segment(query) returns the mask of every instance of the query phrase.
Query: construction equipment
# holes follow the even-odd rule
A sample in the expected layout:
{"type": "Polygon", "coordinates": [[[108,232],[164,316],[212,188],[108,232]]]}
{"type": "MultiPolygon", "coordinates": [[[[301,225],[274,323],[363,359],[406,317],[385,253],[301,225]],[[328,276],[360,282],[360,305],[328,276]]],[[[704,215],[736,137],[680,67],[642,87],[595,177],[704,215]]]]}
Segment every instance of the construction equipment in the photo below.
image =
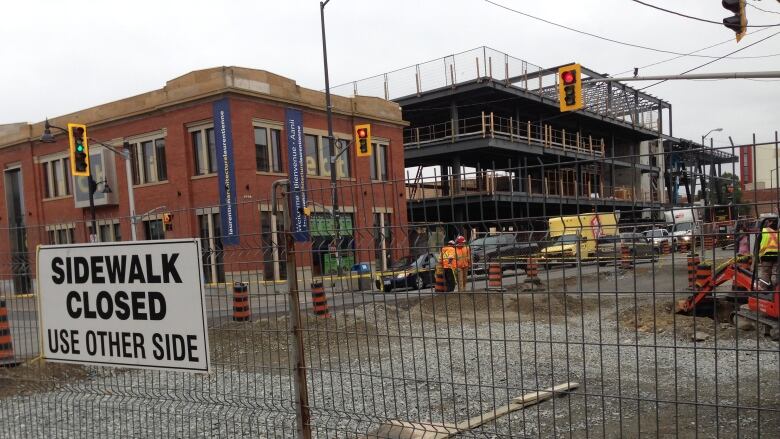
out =
{"type": "MultiPolygon", "coordinates": [[[[767,285],[762,280],[758,280],[756,275],[759,262],[760,239],[756,239],[752,256],[741,255],[727,261],[711,271],[706,265],[700,265],[701,269],[696,271],[706,272],[706,276],[697,276],[694,293],[686,299],[680,300],[677,304],[677,312],[684,314],[694,314],[703,308],[708,309],[719,301],[727,300],[738,305],[731,314],[731,320],[735,325],[741,320],[747,320],[753,322],[758,329],[775,340],[780,339],[780,285],[767,285]],[[719,295],[715,292],[716,288],[729,280],[733,281],[733,293],[729,294],[719,295]]],[[[758,230],[763,230],[765,223],[772,219],[777,220],[777,216],[761,218],[758,230]]]]}

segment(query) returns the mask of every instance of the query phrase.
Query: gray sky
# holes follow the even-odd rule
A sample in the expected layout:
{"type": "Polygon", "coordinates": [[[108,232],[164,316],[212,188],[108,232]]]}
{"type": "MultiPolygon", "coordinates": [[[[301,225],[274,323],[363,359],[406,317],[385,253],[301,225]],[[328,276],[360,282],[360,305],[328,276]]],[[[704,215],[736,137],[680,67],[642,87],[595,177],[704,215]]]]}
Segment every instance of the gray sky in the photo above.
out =
{"type": "MultiPolygon", "coordinates": [[[[4,4],[4,22],[0,32],[0,56],[6,67],[0,71],[0,123],[35,122],[162,87],[169,80],[193,70],[229,64],[266,70],[295,79],[303,87],[324,89],[318,0],[259,1],[148,1],[31,0],[4,4]]],[[[479,0],[331,0],[325,9],[332,86],[484,45],[544,67],[577,61],[599,72],[614,74],[675,56],[622,46],[541,23],[479,0]]],[[[657,11],[628,0],[550,0],[544,1],[494,0],[501,4],[559,23],[626,42],[686,53],[727,40],[732,41],[701,53],[718,57],[779,31],[774,27],[746,37],[737,45],[732,32],[721,25],[703,23],[657,11]]],[[[647,91],[672,103],[675,136],[697,139],[712,128],[722,127],[725,131],[714,134],[716,145],[727,145],[730,134],[737,143],[749,142],[754,131],[759,141],[772,139],[780,126],[777,105],[780,100],[780,81],[722,80],[666,82],[647,91]]],[[[729,14],[717,0],[646,0],[650,3],[717,22],[729,14]]],[[[696,72],[780,70],[780,56],[766,58],[718,61],[696,72]]],[[[749,1],[776,14],[746,9],[750,24],[780,24],[780,2],[749,1]]],[[[645,74],[677,74],[709,60],[687,57],[640,71],[645,74]]],[[[780,34],[735,55],[748,56],[780,54],[780,34]]]]}

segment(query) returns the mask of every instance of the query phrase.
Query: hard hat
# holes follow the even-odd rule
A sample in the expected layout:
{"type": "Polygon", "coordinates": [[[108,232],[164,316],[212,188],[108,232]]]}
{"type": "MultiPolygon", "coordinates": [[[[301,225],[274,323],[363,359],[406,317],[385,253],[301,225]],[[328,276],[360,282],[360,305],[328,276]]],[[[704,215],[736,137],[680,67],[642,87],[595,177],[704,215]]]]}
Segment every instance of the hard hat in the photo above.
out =
{"type": "Polygon", "coordinates": [[[464,243],[466,242],[465,238],[461,235],[460,235],[456,238],[456,242],[459,243],[464,243]]]}
{"type": "Polygon", "coordinates": [[[449,241],[448,242],[449,245],[454,245],[455,243],[455,241],[451,240],[449,241]]]}

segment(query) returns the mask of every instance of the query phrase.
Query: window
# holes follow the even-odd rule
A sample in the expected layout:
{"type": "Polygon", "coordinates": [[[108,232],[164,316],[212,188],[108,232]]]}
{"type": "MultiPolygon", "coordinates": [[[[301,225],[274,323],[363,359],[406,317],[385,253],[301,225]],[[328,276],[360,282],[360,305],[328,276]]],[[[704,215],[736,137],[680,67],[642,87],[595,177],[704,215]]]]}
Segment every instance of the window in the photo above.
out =
{"type": "Polygon", "coordinates": [[[348,147],[350,141],[343,139],[338,139],[337,144],[338,148],[337,153],[342,153],[339,157],[336,162],[337,176],[339,178],[350,178],[350,154],[349,150],[345,151],[348,147]]]}
{"type": "Polygon", "coordinates": [[[386,181],[388,177],[387,154],[388,144],[381,144],[373,143],[373,155],[371,158],[371,179],[373,180],[386,181]]]}
{"type": "Polygon", "coordinates": [[[374,237],[376,265],[382,270],[386,270],[388,266],[392,265],[391,253],[390,250],[392,236],[391,219],[391,213],[373,213],[374,221],[374,237]]]}
{"type": "Polygon", "coordinates": [[[276,128],[260,127],[255,127],[254,131],[256,158],[256,170],[262,172],[282,172],[281,153],[281,130],[276,128]]]}
{"type": "MultiPolygon", "coordinates": [[[[97,225],[99,234],[98,239],[99,242],[117,242],[121,241],[121,231],[119,222],[117,220],[113,221],[98,221],[97,225]]],[[[88,224],[88,229],[90,236],[92,233],[92,226],[88,224]]]]}
{"type": "MultiPolygon", "coordinates": [[[[307,176],[315,176],[330,177],[330,155],[328,137],[306,134],[305,137],[305,145],[307,172],[307,176]]],[[[347,151],[340,155],[336,162],[336,170],[338,178],[349,178],[350,172],[349,152],[347,151]]],[[[335,142],[336,149],[335,154],[337,154],[349,146],[349,140],[340,139],[336,139],[335,142]]]]}
{"type": "Polygon", "coordinates": [[[44,198],[53,198],[71,195],[70,179],[71,179],[69,158],[65,157],[40,162],[42,163],[44,198]]]}
{"type": "Polygon", "coordinates": [[[265,210],[261,210],[260,215],[260,225],[263,266],[263,279],[268,280],[281,280],[286,279],[286,248],[284,242],[284,225],[282,220],[277,221],[273,216],[270,211],[265,210]]]}
{"type": "Polygon", "coordinates": [[[165,239],[164,225],[163,224],[162,219],[157,219],[155,220],[146,220],[142,223],[144,224],[145,239],[150,240],[160,240],[165,239]]]}
{"type": "Polygon", "coordinates": [[[60,224],[58,225],[48,226],[46,227],[49,244],[71,244],[75,243],[75,224],[60,224]]]}
{"type": "Polygon", "coordinates": [[[219,211],[216,208],[203,210],[196,214],[201,242],[201,259],[205,281],[208,283],[225,281],[224,260],[224,255],[221,237],[221,221],[219,211]]]}
{"type": "Polygon", "coordinates": [[[307,135],[304,136],[304,141],[306,160],[307,176],[315,176],[320,175],[319,150],[319,137],[314,135],[307,135]]]}
{"type": "Polygon", "coordinates": [[[167,169],[164,138],[154,138],[156,139],[145,140],[132,143],[131,151],[133,162],[133,183],[137,185],[165,181],[167,180],[167,169]]]}
{"type": "Polygon", "coordinates": [[[192,142],[193,154],[195,161],[195,175],[206,175],[216,173],[217,160],[216,159],[216,149],[214,132],[214,128],[206,128],[194,130],[190,132],[192,142]]]}

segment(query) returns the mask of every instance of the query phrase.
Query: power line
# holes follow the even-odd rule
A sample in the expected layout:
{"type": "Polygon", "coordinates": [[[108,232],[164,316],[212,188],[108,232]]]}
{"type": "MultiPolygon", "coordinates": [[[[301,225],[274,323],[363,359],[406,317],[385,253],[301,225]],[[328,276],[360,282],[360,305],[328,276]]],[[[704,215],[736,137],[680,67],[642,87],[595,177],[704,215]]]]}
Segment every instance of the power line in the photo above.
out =
{"type": "MultiPolygon", "coordinates": [[[[757,44],[767,40],[779,34],[780,34],[780,31],[775,33],[750,44],[741,48],[731,52],[717,59],[712,60],[693,68],[681,73],[681,74],[686,74],[713,63],[726,58],[731,55],[746,49],[757,44]]],[[[638,91],[646,90],[646,89],[662,83],[668,80],[663,80],[642,88],[638,91]]]]}
{"type": "MultiPolygon", "coordinates": [[[[621,41],[595,34],[577,29],[547,20],[506,6],[495,2],[491,0],[483,0],[486,2],[509,11],[561,28],[578,33],[606,41],[626,46],[657,52],[683,56],[688,56],[713,59],[723,59],[719,57],[707,55],[700,55],[688,54],[672,51],[654,48],[646,46],[621,41]]],[[[736,57],[729,58],[732,59],[748,59],[772,57],[780,55],[780,54],[771,54],[771,55],[736,57]]]]}
{"type": "MultiPolygon", "coordinates": [[[[723,23],[721,22],[705,19],[688,15],[678,12],[663,8],[658,6],[638,0],[631,0],[637,3],[655,9],[682,17],[712,24],[723,25],[723,23]]],[[[747,25],[747,27],[775,27],[780,26],[780,24],[773,24],[769,25],[747,25]]]]}
{"type": "Polygon", "coordinates": [[[760,8],[751,3],[747,3],[747,5],[752,7],[762,12],[776,14],[780,15],[780,12],[767,10],[760,8]]]}
{"type": "MultiPolygon", "coordinates": [[[[733,37],[723,41],[688,53],[685,55],[681,55],[659,61],[646,65],[638,67],[638,69],[643,69],[666,63],[672,61],[706,50],[728,43],[733,42],[733,37]]],[[[760,32],[766,31],[768,28],[763,28],[747,34],[748,35],[754,35],[760,32]]],[[[617,76],[632,72],[633,68],[619,73],[611,76],[617,76]]]]}

